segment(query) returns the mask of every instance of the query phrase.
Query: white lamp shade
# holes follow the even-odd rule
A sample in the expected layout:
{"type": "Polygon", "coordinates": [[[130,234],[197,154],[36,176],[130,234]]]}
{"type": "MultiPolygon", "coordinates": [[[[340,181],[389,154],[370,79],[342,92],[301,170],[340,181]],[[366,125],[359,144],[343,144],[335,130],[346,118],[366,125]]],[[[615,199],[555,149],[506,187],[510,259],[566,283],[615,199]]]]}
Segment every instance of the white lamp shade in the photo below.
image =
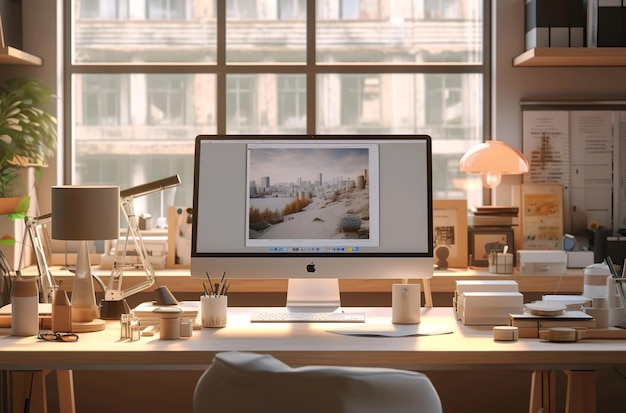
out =
{"type": "Polygon", "coordinates": [[[490,140],[470,148],[463,156],[460,161],[460,171],[465,173],[498,174],[502,175],[507,174],[523,174],[529,172],[529,164],[527,158],[519,151],[511,147],[500,141],[490,140]]]}
{"type": "Polygon", "coordinates": [[[120,190],[118,186],[54,186],[52,190],[52,210],[51,214],[52,238],[63,240],[100,240],[117,239],[119,235],[120,221],[120,190]]]}

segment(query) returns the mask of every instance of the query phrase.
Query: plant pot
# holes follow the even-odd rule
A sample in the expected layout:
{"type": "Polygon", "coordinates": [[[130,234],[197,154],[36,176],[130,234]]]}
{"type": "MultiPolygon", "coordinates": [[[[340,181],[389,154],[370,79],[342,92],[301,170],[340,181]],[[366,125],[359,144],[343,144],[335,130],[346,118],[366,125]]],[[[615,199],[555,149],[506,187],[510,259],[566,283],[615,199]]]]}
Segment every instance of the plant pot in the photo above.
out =
{"type": "Polygon", "coordinates": [[[8,197],[4,198],[0,198],[0,215],[5,215],[16,211],[18,205],[20,201],[23,197],[8,197]]]}

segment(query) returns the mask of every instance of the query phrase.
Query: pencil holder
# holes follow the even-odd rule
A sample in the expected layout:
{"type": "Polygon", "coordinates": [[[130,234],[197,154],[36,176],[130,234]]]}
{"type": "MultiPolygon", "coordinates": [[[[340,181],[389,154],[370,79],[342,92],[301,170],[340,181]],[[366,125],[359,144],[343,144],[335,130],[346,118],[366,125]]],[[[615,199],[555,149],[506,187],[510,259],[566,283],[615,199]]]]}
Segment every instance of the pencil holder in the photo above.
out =
{"type": "Polygon", "coordinates": [[[223,295],[204,295],[200,297],[201,299],[201,306],[202,326],[210,328],[225,327],[227,322],[227,296],[223,295]]]}

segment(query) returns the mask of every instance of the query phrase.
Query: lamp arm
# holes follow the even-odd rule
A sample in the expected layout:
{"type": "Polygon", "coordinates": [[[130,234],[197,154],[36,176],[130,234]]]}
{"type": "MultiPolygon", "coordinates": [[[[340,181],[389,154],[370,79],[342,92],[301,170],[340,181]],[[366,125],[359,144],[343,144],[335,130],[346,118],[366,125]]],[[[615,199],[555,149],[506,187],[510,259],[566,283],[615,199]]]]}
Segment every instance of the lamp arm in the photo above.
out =
{"type": "Polygon", "coordinates": [[[105,294],[104,301],[118,301],[152,286],[155,282],[156,276],[142,240],[133,206],[134,196],[123,196],[120,203],[122,212],[128,224],[128,229],[121,256],[119,246],[116,253],[116,260],[113,264],[111,276],[105,294]],[[129,236],[132,236],[135,246],[136,251],[140,259],[147,276],[146,280],[122,291],[123,274],[125,267],[126,250],[129,236]]]}
{"type": "Polygon", "coordinates": [[[40,279],[42,293],[41,298],[41,302],[46,303],[51,303],[53,299],[54,294],[58,287],[54,281],[50,270],[48,266],[42,237],[45,238],[49,246],[50,242],[47,233],[41,234],[41,232],[45,232],[44,225],[51,221],[51,214],[47,214],[36,217],[31,217],[27,216],[24,218],[26,230],[31,242],[33,249],[40,279]]]}

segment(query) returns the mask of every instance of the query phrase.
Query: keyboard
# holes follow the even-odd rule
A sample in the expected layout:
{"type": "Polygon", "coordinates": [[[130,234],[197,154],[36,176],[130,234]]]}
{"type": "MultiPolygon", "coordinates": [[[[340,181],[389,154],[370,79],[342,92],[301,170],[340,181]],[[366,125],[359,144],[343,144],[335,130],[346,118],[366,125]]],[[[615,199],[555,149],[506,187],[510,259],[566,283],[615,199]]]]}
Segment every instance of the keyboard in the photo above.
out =
{"type": "Polygon", "coordinates": [[[322,323],[326,322],[333,323],[361,323],[365,322],[365,313],[345,312],[260,312],[251,314],[251,322],[256,323],[322,323]]]}

